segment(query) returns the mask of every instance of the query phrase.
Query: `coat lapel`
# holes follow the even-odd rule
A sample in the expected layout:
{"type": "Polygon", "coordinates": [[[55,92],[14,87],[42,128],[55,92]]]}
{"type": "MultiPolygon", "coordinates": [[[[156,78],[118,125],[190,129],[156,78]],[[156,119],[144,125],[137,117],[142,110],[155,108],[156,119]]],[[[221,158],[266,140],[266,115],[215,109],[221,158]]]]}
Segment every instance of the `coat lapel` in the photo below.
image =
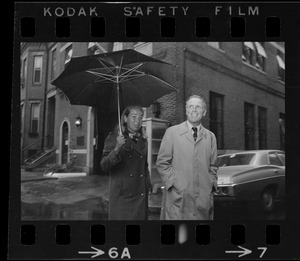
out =
{"type": "Polygon", "coordinates": [[[147,142],[142,139],[142,137],[139,137],[137,141],[137,142],[132,141],[132,140],[130,141],[132,145],[132,148],[140,154],[143,155],[145,154],[145,150],[147,149],[147,142]]]}
{"type": "Polygon", "coordinates": [[[183,123],[179,125],[179,133],[180,137],[182,135],[189,141],[194,144],[195,143],[192,135],[191,130],[190,132],[186,121],[184,122],[183,123]]]}
{"type": "Polygon", "coordinates": [[[203,139],[203,138],[207,139],[206,138],[207,135],[205,130],[203,126],[201,124],[200,132],[199,130],[198,136],[196,142],[196,143],[203,139]]]}
{"type": "MultiPolygon", "coordinates": [[[[192,143],[194,144],[195,142],[192,133],[189,129],[186,121],[179,125],[179,135],[184,135],[186,138],[188,140],[192,143]]],[[[196,143],[203,139],[204,138],[206,138],[206,132],[203,126],[201,124],[201,127],[197,137],[196,143]]]]}

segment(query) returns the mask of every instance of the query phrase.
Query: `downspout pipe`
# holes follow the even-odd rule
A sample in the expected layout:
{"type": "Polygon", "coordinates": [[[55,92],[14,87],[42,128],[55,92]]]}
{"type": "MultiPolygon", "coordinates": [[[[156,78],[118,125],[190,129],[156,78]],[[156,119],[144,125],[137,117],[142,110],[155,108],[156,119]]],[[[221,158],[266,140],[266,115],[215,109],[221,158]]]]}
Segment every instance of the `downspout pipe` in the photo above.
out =
{"type": "Polygon", "coordinates": [[[50,62],[48,58],[49,58],[49,50],[48,45],[49,44],[45,43],[46,51],[46,64],[45,81],[44,96],[44,100],[43,117],[42,135],[42,138],[43,136],[41,143],[41,148],[42,150],[45,149],[45,140],[44,142],[46,135],[45,136],[46,129],[46,120],[47,96],[48,82],[49,84],[48,78],[49,62],[50,62]]]}
{"type": "MultiPolygon", "coordinates": [[[[186,97],[186,52],[187,50],[184,46],[183,51],[183,82],[182,86],[183,86],[182,92],[183,106],[183,119],[184,117],[186,97]]],[[[185,120],[184,118],[183,121],[185,120]]]]}

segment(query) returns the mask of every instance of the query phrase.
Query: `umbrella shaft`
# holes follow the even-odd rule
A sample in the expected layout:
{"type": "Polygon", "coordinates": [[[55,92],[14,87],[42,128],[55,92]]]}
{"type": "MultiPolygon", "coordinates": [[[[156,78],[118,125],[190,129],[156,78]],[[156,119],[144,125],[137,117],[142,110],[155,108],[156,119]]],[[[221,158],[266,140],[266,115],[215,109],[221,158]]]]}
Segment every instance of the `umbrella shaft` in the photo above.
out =
{"type": "Polygon", "coordinates": [[[120,135],[122,134],[121,121],[120,105],[120,90],[119,86],[118,77],[117,78],[117,95],[118,111],[118,115],[119,127],[119,131],[120,135]]]}

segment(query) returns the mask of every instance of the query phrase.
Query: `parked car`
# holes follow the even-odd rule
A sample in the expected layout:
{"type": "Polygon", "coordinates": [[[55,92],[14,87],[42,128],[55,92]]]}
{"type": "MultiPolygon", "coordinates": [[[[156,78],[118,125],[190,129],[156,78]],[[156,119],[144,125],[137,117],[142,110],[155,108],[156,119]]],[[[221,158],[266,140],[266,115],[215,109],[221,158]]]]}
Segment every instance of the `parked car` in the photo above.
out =
{"type": "Polygon", "coordinates": [[[261,209],[267,212],[270,212],[274,209],[275,201],[284,199],[285,193],[285,155],[284,151],[278,150],[254,150],[235,153],[231,153],[218,156],[218,162],[219,166],[218,175],[218,191],[214,193],[216,202],[234,202],[232,203],[258,202],[261,209]]]}

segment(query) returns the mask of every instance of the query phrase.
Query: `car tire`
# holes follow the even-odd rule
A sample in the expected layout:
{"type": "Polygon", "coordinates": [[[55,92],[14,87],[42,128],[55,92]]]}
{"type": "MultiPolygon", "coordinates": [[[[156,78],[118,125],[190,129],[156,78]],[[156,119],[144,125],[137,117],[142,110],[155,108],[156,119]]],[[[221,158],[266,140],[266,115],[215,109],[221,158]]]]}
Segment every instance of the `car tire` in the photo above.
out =
{"type": "Polygon", "coordinates": [[[272,212],[275,206],[274,192],[270,189],[265,189],[262,193],[260,200],[260,204],[261,208],[264,212],[272,212]]]}

